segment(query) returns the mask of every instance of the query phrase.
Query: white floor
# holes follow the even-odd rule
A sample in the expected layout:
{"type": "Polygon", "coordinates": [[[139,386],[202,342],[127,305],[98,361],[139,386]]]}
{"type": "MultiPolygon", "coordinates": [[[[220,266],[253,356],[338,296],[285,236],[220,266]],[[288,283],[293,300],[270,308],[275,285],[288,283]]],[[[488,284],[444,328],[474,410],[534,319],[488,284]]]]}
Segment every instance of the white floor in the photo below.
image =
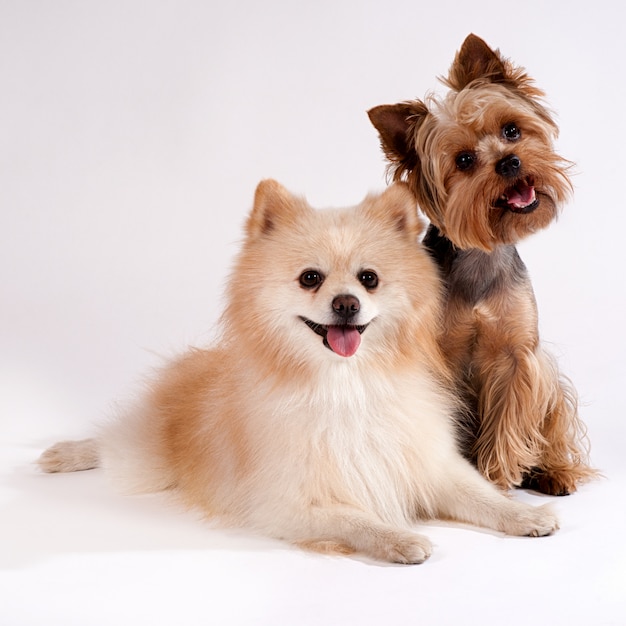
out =
{"type": "MultiPolygon", "coordinates": [[[[388,566],[358,558],[329,557],[306,553],[282,543],[233,532],[215,530],[160,496],[124,497],[112,493],[99,471],[62,475],[42,475],[31,465],[40,448],[22,443],[2,446],[0,472],[1,537],[0,564],[0,623],[12,626],[47,624],[62,625],[161,624],[277,625],[460,624],[567,624],[622,625],[626,615],[626,552],[623,537],[626,510],[623,497],[626,473],[610,471],[607,479],[587,486],[574,496],[553,500],[563,522],[557,535],[543,539],[510,538],[474,529],[431,523],[420,529],[431,537],[436,547],[432,558],[421,566],[388,566]]],[[[515,496],[539,504],[547,499],[522,492],[515,496]]]]}

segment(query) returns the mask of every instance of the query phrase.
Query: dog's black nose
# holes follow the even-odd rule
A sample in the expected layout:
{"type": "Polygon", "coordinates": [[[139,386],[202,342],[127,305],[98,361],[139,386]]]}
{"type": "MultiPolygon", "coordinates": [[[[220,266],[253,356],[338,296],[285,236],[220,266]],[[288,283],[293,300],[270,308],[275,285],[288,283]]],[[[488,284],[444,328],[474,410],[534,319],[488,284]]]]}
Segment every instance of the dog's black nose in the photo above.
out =
{"type": "Polygon", "coordinates": [[[347,321],[359,312],[360,308],[360,302],[355,296],[348,294],[343,294],[335,297],[332,302],[333,311],[345,321],[347,321]]]}
{"type": "Polygon", "coordinates": [[[517,155],[513,154],[505,157],[496,163],[495,169],[497,174],[506,178],[512,178],[518,176],[521,166],[521,159],[517,155]]]}

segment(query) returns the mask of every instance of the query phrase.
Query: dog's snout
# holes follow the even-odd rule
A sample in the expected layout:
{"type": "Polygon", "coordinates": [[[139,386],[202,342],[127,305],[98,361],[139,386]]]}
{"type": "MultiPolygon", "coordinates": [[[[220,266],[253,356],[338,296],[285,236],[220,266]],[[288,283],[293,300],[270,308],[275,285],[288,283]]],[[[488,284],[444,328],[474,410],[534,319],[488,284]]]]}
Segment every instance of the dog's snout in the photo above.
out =
{"type": "Polygon", "coordinates": [[[513,154],[505,157],[496,163],[495,169],[497,174],[506,178],[510,178],[518,176],[521,166],[521,159],[517,155],[513,154]]]}
{"type": "Polygon", "coordinates": [[[360,302],[355,296],[348,294],[343,294],[335,297],[332,302],[332,308],[334,312],[344,320],[348,320],[357,314],[360,310],[360,302]]]}

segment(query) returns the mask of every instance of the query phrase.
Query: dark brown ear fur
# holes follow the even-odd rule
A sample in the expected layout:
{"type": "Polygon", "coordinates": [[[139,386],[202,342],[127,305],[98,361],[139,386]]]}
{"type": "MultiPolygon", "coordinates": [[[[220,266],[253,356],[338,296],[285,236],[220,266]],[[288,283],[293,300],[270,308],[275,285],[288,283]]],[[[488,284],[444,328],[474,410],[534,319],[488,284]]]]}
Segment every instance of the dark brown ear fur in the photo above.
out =
{"type": "Polygon", "coordinates": [[[390,163],[389,167],[395,181],[402,180],[407,173],[419,168],[419,159],[414,146],[415,133],[429,112],[424,102],[417,101],[399,103],[394,105],[382,105],[375,107],[367,112],[370,120],[379,133],[382,149],[390,163]]]}
{"type": "Polygon", "coordinates": [[[516,67],[497,50],[492,50],[480,37],[470,33],[463,43],[450,68],[448,77],[441,81],[456,92],[468,87],[472,88],[472,83],[479,85],[487,83],[499,83],[527,98],[543,97],[544,93],[533,85],[533,81],[527,74],[523,68],[516,67]]]}
{"type": "Polygon", "coordinates": [[[506,68],[499,54],[495,52],[480,38],[471,33],[465,40],[457,53],[450,69],[446,84],[452,89],[460,91],[471,83],[477,80],[500,83],[506,81],[506,68]]]}

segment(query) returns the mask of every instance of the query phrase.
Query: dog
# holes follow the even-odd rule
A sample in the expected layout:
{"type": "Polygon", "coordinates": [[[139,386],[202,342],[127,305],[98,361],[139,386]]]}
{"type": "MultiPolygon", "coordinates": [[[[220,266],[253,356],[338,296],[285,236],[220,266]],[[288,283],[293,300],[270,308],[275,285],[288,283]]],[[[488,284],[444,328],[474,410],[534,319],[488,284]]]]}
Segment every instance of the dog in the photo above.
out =
{"type": "Polygon", "coordinates": [[[230,279],[219,339],[212,349],[192,349],[161,371],[138,406],[108,425],[94,439],[56,444],[42,454],[38,462],[45,472],[74,471],[101,466],[124,492],[176,491],[187,504],[230,526],[243,527],[314,550],[342,554],[362,553],[372,559],[405,564],[422,563],[431,553],[431,543],[411,528],[419,519],[444,518],[485,527],[513,535],[541,536],[553,533],[559,524],[549,507],[534,507],[507,497],[460,455],[452,427],[457,400],[449,385],[451,378],[437,341],[442,289],[434,262],[418,243],[423,230],[413,193],[401,182],[351,208],[317,211],[273,180],[259,183],[241,251],[230,279]]]}
{"type": "Polygon", "coordinates": [[[536,303],[528,273],[514,246],[518,241],[551,224],[571,192],[570,163],[559,156],[552,146],[559,129],[542,100],[544,95],[522,67],[518,67],[471,33],[457,53],[446,79],[441,79],[449,90],[443,99],[432,96],[424,99],[374,107],[367,114],[378,132],[393,180],[406,180],[431,224],[423,242],[437,263],[446,286],[445,318],[442,348],[464,394],[466,410],[459,424],[465,452],[486,478],[504,488],[523,486],[553,495],[566,495],[597,474],[589,465],[586,429],[578,415],[577,393],[539,342],[536,303]]]}

